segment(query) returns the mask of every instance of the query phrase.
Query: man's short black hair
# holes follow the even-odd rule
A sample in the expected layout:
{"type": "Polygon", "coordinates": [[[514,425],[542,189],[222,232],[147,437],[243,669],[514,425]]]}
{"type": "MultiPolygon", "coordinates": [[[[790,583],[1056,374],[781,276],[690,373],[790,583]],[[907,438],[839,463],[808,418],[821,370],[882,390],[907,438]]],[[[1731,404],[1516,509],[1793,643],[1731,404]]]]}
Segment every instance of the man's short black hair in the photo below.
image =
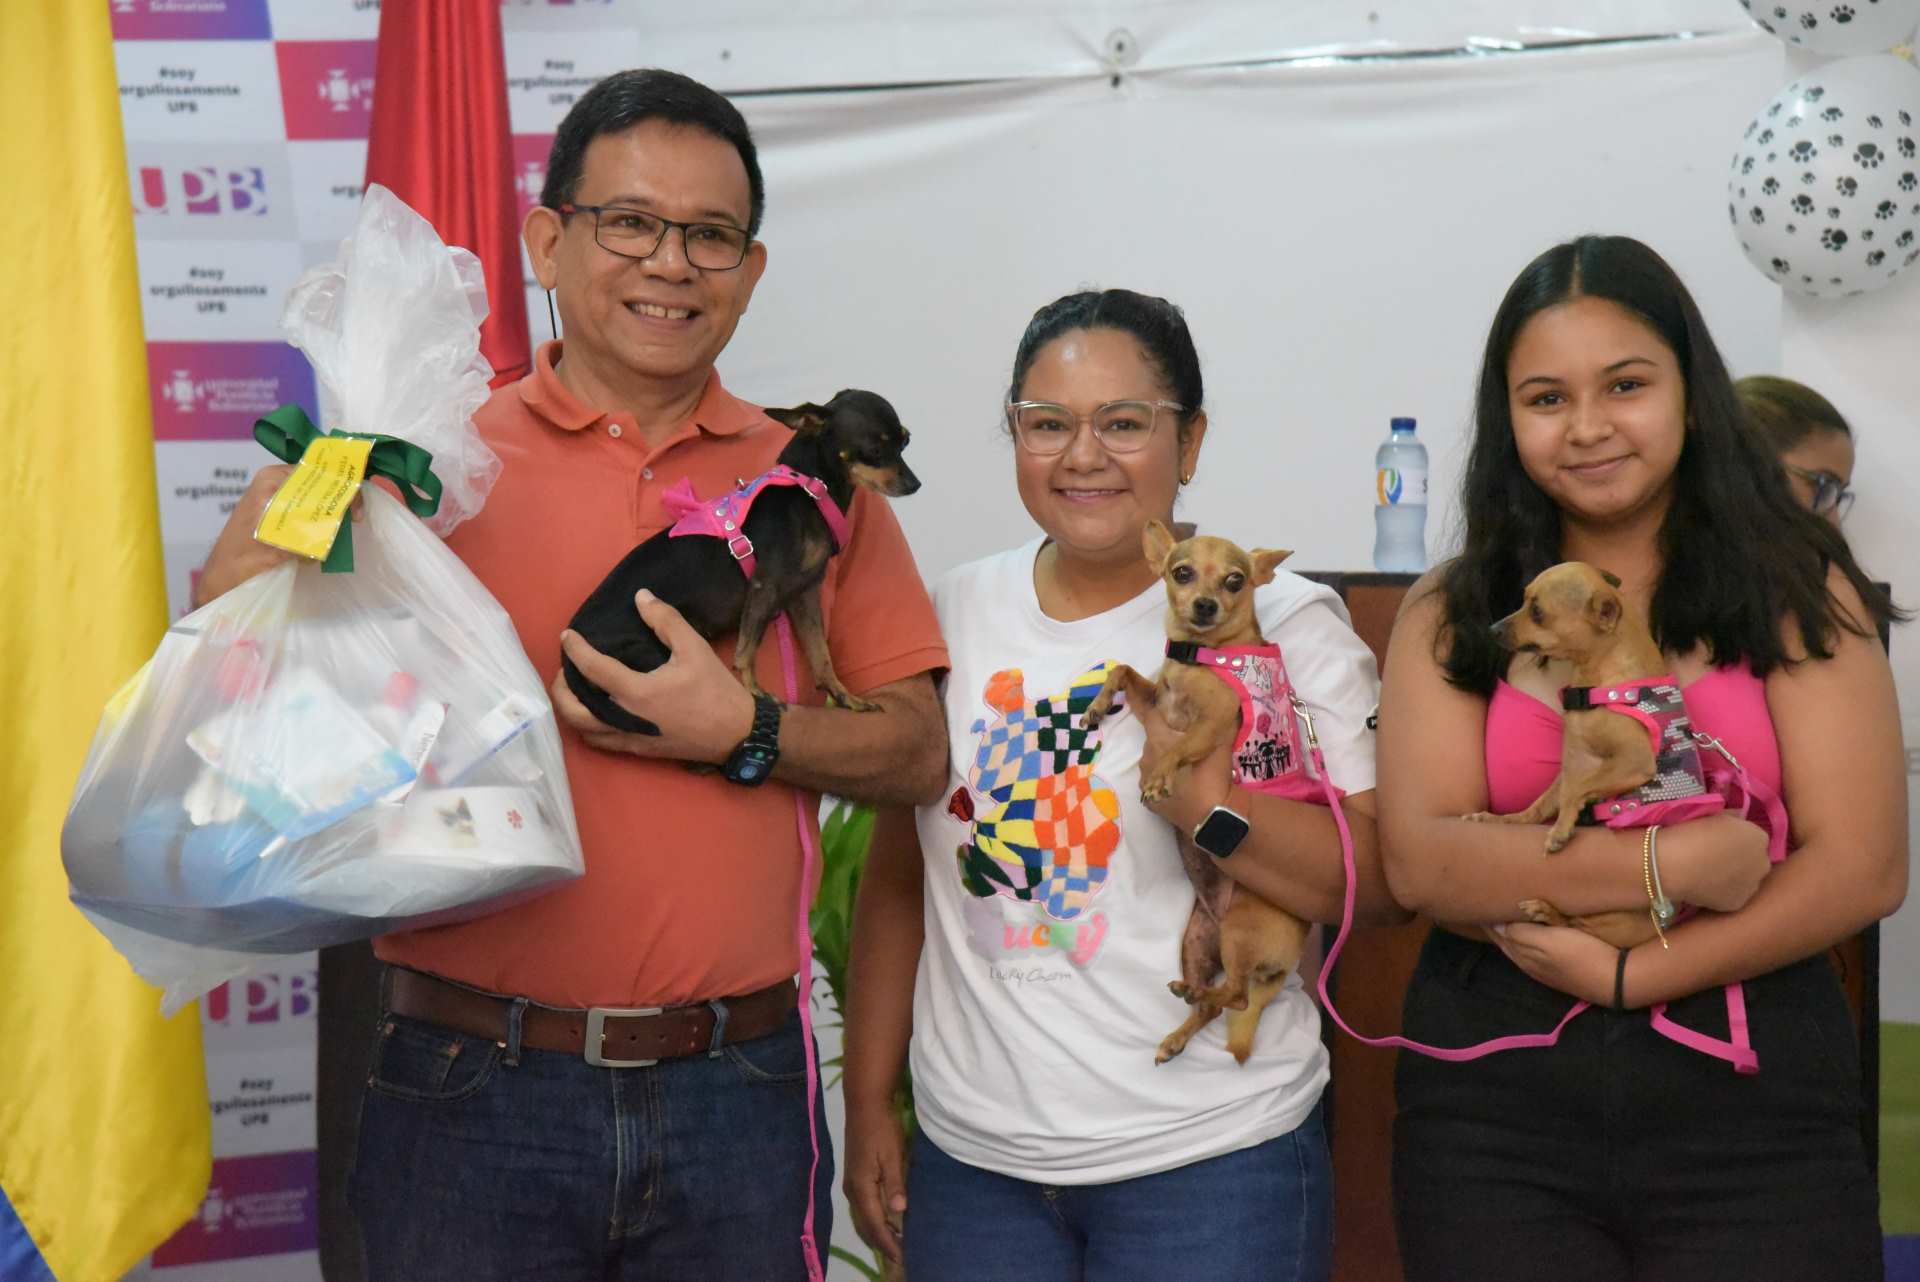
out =
{"type": "Polygon", "coordinates": [[[748,124],[735,106],[722,94],[684,75],[655,67],[617,72],[597,82],[573,105],[559,126],[550,151],[541,204],[554,209],[573,200],[583,171],[585,153],[593,138],[622,132],[648,120],[656,119],[703,130],[733,146],[743,162],[749,182],[750,208],[747,230],[752,236],[758,233],[764,211],[764,184],[748,124]]]}

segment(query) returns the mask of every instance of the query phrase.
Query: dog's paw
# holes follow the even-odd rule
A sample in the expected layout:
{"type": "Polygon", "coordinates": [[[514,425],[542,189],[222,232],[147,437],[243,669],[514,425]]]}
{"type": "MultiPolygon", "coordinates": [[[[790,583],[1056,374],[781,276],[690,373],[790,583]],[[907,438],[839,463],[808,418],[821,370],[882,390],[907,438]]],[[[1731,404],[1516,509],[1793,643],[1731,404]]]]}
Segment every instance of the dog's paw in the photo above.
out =
{"type": "Polygon", "coordinates": [[[1171,795],[1173,789],[1174,771],[1160,770],[1142,780],[1141,797],[1143,804],[1149,805],[1164,800],[1171,795]]]}
{"type": "Polygon", "coordinates": [[[1460,816],[1464,821],[1480,823],[1495,822],[1499,820],[1499,816],[1490,811],[1481,811],[1460,816]]]}
{"type": "Polygon", "coordinates": [[[881,705],[845,691],[829,692],[827,699],[828,704],[861,713],[873,712],[881,710],[881,705]]]}
{"type": "Polygon", "coordinates": [[[1175,996],[1191,1005],[1195,1000],[1195,995],[1183,980],[1169,981],[1168,990],[1175,996]]]}
{"type": "Polygon", "coordinates": [[[1083,725],[1088,730],[1096,730],[1113,708],[1113,701],[1104,695],[1096,698],[1083,715],[1083,725]]]}
{"type": "Polygon", "coordinates": [[[1186,1039],[1176,1034],[1170,1036],[1162,1041],[1157,1049],[1154,1061],[1156,1066],[1165,1064],[1180,1055],[1186,1047],[1186,1039]]]}
{"type": "Polygon", "coordinates": [[[1558,923],[1559,913],[1543,900],[1529,899],[1518,902],[1517,910],[1527,921],[1541,925],[1553,925],[1558,923]]]}
{"type": "Polygon", "coordinates": [[[1547,854],[1557,853],[1565,848],[1572,840],[1572,832],[1562,833],[1555,831],[1550,831],[1546,840],[1544,849],[1547,854]]]}

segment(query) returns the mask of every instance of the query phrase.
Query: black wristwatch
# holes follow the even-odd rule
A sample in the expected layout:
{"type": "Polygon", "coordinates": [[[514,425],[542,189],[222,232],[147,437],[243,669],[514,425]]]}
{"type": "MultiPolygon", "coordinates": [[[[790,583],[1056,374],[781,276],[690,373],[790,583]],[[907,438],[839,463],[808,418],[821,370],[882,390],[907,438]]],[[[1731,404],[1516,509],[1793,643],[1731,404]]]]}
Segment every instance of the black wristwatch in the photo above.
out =
{"type": "Polygon", "coordinates": [[[770,777],[779,757],[778,733],[783,705],[768,694],[755,694],[755,710],[752,726],[748,734],[722,764],[722,773],[729,781],[745,786],[758,786],[770,777]]]}
{"type": "Polygon", "coordinates": [[[1194,845],[1203,852],[1217,859],[1224,859],[1232,854],[1249,832],[1250,826],[1246,818],[1224,805],[1218,805],[1195,827],[1192,837],[1194,845]]]}

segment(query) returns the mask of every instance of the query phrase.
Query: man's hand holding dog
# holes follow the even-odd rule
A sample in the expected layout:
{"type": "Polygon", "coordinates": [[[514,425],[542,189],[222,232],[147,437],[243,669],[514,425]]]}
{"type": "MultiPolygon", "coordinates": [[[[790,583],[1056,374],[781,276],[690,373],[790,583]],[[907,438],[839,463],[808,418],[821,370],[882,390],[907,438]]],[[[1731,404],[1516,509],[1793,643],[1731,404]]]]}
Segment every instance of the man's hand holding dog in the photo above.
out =
{"type": "Polygon", "coordinates": [[[636,607],[641,617],[673,654],[666,664],[649,672],[638,672],[599,652],[571,630],[561,633],[562,648],[584,676],[607,692],[621,707],[660,726],[660,736],[622,732],[606,726],[574,697],[562,674],[557,675],[549,691],[558,720],[578,731],[589,745],[605,750],[716,765],[722,763],[753,728],[754,700],[705,639],[672,607],[643,589],[636,597],[636,607]]]}

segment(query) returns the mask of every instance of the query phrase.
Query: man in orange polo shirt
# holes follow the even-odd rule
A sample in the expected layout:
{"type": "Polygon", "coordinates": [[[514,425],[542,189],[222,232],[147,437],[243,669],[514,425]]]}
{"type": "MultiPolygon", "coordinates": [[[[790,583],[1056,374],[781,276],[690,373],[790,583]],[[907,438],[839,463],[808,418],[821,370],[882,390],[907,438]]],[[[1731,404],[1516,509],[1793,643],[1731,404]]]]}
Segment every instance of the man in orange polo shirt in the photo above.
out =
{"type": "MultiPolygon", "coordinates": [[[[662,727],[660,737],[621,734],[592,718],[557,677],[570,614],[632,545],[672,523],[661,495],[683,477],[708,496],[771,467],[790,432],[723,388],[714,368],[765,267],[762,180],[746,122],[722,96],[678,74],[633,70],[604,79],[574,105],[555,136],[545,192],[523,232],[533,266],[556,300],[567,340],[543,345],[529,377],[496,393],[474,420],[505,466],[485,508],[447,541],[506,608],[535,667],[548,676],[562,734],[587,873],[551,893],[475,921],[385,937],[376,949],[392,965],[350,1187],[371,1277],[386,1282],[503,1278],[773,1280],[805,1277],[800,1246],[812,1163],[796,993],[795,921],[803,862],[791,788],[895,805],[927,802],[945,785],[945,738],[932,678],[947,658],[920,576],[887,502],[863,490],[851,505],[849,543],[832,562],[822,595],[830,648],[846,687],[881,705],[871,714],[824,708],[805,674],[806,706],[757,705],[719,654],[664,604],[645,598],[636,608],[674,652],[667,665],[645,674],[618,668],[602,683],[624,706],[662,727]],[[737,783],[744,759],[778,754],[770,786],[737,783]],[[687,761],[721,765],[720,773],[689,773],[687,761]]],[[[224,530],[200,582],[206,600],[279,559],[249,536],[286,468],[264,469],[224,530]]],[[[821,1257],[830,1231],[831,1154],[823,1154],[812,1190],[821,1257]]],[[[762,687],[783,690],[777,647],[761,648],[762,687]]],[[[568,633],[575,659],[592,653],[568,633]]]]}

